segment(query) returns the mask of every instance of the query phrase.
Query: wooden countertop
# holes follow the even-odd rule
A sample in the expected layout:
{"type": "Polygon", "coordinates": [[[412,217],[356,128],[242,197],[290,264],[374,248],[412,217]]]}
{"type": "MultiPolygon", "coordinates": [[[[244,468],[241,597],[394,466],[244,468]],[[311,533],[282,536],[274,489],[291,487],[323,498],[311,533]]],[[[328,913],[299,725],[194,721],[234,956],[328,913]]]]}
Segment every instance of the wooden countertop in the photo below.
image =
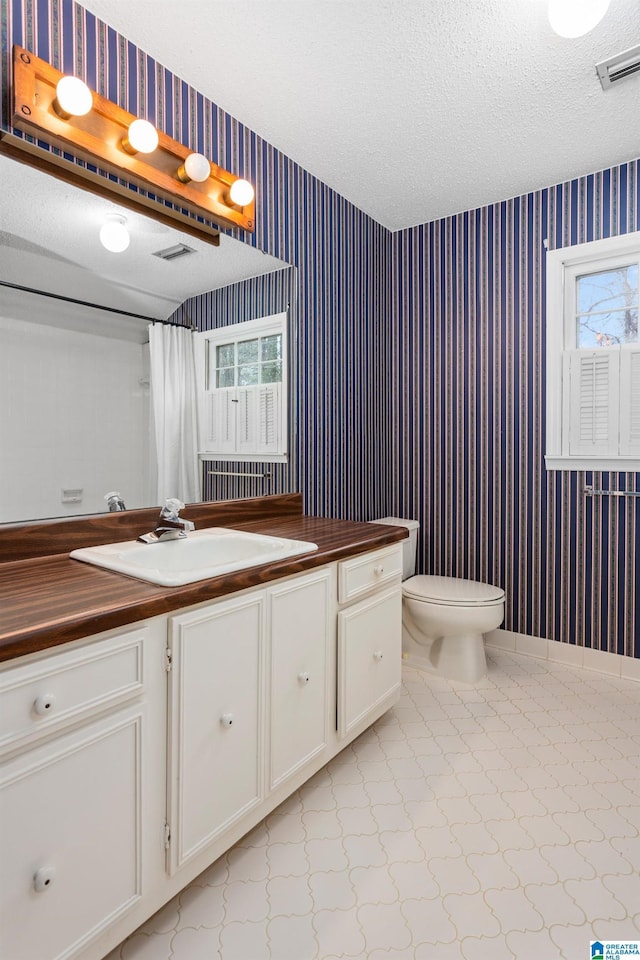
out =
{"type": "MultiPolygon", "coordinates": [[[[406,529],[393,526],[291,515],[291,508],[286,515],[247,522],[222,522],[213,515],[197,527],[221,526],[318,543],[318,552],[275,563],[265,564],[227,575],[178,587],[161,587],[70,559],[67,552],[0,563],[0,661],[11,659],[185,607],[312,569],[319,566],[401,541],[408,535],[406,529]]],[[[188,507],[183,514],[189,516],[188,507]]]]}

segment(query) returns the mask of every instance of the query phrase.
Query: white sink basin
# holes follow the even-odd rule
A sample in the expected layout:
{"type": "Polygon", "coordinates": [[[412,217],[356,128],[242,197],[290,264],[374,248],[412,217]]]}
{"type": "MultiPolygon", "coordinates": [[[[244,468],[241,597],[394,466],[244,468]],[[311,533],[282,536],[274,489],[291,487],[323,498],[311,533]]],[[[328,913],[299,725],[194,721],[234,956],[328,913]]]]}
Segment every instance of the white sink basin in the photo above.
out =
{"type": "Polygon", "coordinates": [[[192,532],[185,538],[146,545],[138,541],[127,541],[71,551],[70,557],[149,582],[165,586],[179,586],[266,563],[281,560],[317,550],[317,545],[309,542],[279,538],[224,528],[212,528],[192,532]]]}

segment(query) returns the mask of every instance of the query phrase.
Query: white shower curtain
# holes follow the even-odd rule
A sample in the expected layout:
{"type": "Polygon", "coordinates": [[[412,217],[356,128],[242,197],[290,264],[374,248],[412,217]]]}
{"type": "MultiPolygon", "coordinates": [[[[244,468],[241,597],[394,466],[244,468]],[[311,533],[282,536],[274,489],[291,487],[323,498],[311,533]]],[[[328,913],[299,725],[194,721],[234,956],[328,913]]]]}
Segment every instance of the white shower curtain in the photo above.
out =
{"type": "Polygon", "coordinates": [[[150,373],[152,404],[157,462],[157,497],[160,504],[167,498],[175,497],[186,503],[200,499],[197,450],[197,409],[193,333],[187,328],[159,323],[149,326],[150,373]]]}

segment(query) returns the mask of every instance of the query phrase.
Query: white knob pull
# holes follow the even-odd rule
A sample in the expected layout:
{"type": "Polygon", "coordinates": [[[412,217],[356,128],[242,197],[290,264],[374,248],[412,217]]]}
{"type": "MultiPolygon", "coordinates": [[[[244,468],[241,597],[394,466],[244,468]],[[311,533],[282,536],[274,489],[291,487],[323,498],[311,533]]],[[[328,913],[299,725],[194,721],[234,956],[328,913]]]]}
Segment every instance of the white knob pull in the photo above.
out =
{"type": "Polygon", "coordinates": [[[382,660],[383,658],[383,652],[381,651],[375,651],[373,655],[374,659],[378,662],[382,660]]]}
{"type": "Polygon", "coordinates": [[[233,724],[235,719],[233,714],[228,713],[222,715],[220,719],[221,724],[226,727],[231,727],[233,724]]]}
{"type": "Polygon", "coordinates": [[[36,892],[42,892],[49,888],[52,884],[55,876],[55,868],[51,867],[42,867],[34,874],[33,881],[33,887],[36,892]]]}
{"type": "Polygon", "coordinates": [[[308,672],[300,672],[298,675],[298,681],[304,685],[310,683],[310,676],[308,672]]]}
{"type": "Polygon", "coordinates": [[[382,565],[378,565],[373,568],[373,570],[374,574],[379,576],[380,575],[384,572],[384,568],[382,565]]]}
{"type": "Polygon", "coordinates": [[[51,694],[44,694],[37,697],[33,705],[33,709],[36,715],[41,716],[45,716],[53,712],[56,701],[55,695],[51,694]]]}

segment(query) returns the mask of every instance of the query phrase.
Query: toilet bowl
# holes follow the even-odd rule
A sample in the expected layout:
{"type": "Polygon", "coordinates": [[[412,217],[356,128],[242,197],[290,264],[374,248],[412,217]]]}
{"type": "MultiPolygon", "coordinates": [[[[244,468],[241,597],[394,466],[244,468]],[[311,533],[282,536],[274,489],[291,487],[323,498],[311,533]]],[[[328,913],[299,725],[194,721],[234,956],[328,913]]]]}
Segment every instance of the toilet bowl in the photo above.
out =
{"type": "Polygon", "coordinates": [[[409,529],[409,538],[403,542],[403,659],[411,665],[452,680],[475,683],[487,673],[487,667],[484,646],[484,634],[498,627],[504,619],[505,594],[501,588],[471,580],[440,576],[415,576],[416,550],[418,522],[394,517],[386,517],[372,522],[404,526],[409,529]]]}
{"type": "Polygon", "coordinates": [[[475,683],[486,675],[487,667],[484,646],[484,634],[500,626],[504,616],[504,591],[494,586],[469,580],[437,576],[414,576],[403,582],[403,658],[413,665],[452,680],[475,683]]]}

